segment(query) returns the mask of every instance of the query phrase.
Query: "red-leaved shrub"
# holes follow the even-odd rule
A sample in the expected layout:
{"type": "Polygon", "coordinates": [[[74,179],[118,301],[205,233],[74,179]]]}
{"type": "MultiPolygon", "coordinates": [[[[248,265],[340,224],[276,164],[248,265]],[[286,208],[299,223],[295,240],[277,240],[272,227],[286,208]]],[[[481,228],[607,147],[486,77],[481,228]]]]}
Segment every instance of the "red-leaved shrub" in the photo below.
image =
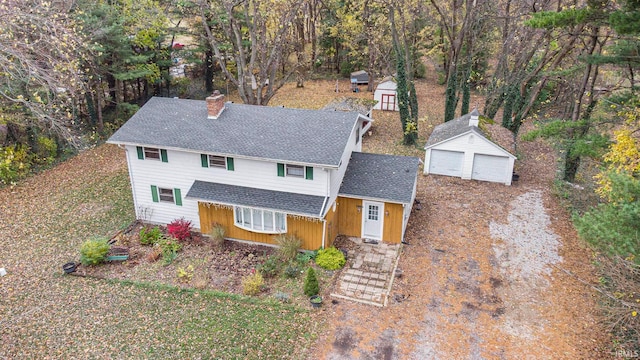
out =
{"type": "Polygon", "coordinates": [[[187,221],[184,217],[173,221],[167,225],[167,230],[168,234],[179,241],[183,241],[191,236],[191,228],[192,226],[191,221],[187,221]]]}

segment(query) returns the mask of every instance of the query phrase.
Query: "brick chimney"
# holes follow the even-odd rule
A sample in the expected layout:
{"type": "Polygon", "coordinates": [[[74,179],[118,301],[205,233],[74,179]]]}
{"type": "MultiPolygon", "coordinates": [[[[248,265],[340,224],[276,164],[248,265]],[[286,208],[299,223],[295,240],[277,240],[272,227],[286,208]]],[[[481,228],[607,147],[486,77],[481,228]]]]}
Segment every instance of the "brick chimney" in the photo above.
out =
{"type": "Polygon", "coordinates": [[[475,107],[474,109],[470,114],[469,122],[469,126],[473,126],[478,127],[479,125],[479,113],[477,109],[475,107]]]}
{"type": "Polygon", "coordinates": [[[217,119],[224,110],[224,95],[217,90],[215,90],[212,95],[206,98],[207,109],[208,111],[208,119],[217,119]]]}

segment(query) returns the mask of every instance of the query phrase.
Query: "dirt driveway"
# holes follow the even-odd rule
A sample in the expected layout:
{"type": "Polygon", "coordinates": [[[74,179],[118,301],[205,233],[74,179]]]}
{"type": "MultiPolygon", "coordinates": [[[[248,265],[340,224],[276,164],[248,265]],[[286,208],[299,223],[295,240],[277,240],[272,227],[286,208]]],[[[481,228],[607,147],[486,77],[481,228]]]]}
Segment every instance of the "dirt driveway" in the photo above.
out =
{"type": "Polygon", "coordinates": [[[405,274],[394,282],[389,306],[384,309],[343,301],[323,309],[330,320],[328,330],[316,345],[316,354],[325,359],[579,359],[609,357],[603,330],[596,325],[596,299],[593,291],[562,270],[595,284],[596,280],[590,261],[590,252],[581,245],[571,225],[569,215],[550,193],[556,165],[550,149],[540,143],[523,143],[520,148],[522,157],[517,170],[521,176],[519,181],[510,187],[502,185],[437,176],[419,176],[418,198],[422,203],[422,209],[413,212],[406,240],[411,244],[404,246],[399,265],[405,274]]]}

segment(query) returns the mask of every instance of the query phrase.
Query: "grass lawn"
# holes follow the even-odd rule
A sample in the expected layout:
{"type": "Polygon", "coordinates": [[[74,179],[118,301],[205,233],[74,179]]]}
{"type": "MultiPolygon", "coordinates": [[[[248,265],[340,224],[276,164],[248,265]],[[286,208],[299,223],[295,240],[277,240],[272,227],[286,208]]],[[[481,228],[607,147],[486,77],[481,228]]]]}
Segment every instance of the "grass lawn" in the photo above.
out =
{"type": "Polygon", "coordinates": [[[161,284],[98,280],[61,275],[61,264],[78,258],[78,249],[81,243],[91,236],[109,235],[133,220],[133,208],[124,155],[116,146],[105,145],[85,152],[55,168],[28,179],[18,187],[0,189],[0,218],[0,267],[6,268],[9,274],[0,280],[0,358],[211,358],[236,359],[305,358],[320,328],[319,316],[306,309],[270,301],[209,291],[185,290],[161,284]]]}

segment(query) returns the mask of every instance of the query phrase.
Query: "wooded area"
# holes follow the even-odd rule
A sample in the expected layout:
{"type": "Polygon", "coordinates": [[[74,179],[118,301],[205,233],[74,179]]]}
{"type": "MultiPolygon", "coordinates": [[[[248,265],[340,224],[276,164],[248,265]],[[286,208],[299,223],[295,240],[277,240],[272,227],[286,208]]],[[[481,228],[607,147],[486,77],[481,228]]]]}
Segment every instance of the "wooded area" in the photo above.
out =
{"type": "MultiPolygon", "coordinates": [[[[422,144],[417,131],[420,121],[414,81],[432,69],[438,73],[439,82],[446,84],[444,122],[478,107],[481,113],[517,134],[523,121],[538,122],[539,126],[525,138],[549,137],[562,156],[559,182],[593,184],[598,200],[575,210],[575,224],[581,236],[595,248],[610,255],[638,261],[640,249],[640,101],[637,74],[640,67],[640,0],[447,0],[443,1],[389,0],[67,0],[48,2],[37,0],[3,0],[0,7],[0,185],[12,185],[34,168],[46,166],[68,152],[83,148],[117,129],[151,96],[205,97],[215,89],[237,93],[244,103],[266,105],[285,83],[295,81],[300,88],[310,79],[346,77],[355,70],[366,70],[373,80],[394,74],[398,85],[399,115],[406,145],[422,144]],[[485,104],[470,104],[471,91],[483,95],[485,104]]],[[[375,84],[370,80],[367,90],[372,91],[375,84]]]]}

